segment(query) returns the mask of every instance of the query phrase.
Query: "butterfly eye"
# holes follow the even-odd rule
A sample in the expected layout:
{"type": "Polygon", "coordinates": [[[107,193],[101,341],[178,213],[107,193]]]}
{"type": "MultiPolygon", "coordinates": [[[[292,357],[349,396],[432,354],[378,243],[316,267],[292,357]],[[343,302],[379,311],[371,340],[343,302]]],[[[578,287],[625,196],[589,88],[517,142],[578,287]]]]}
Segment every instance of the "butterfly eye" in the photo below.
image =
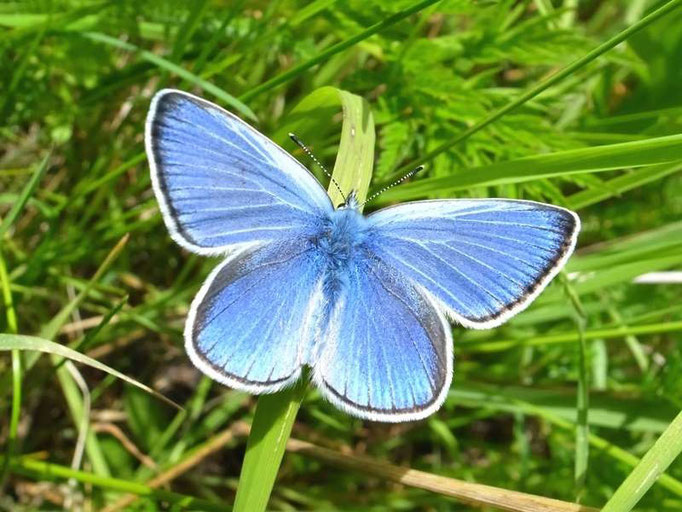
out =
{"type": "Polygon", "coordinates": [[[356,191],[352,190],[346,199],[346,201],[340,204],[336,209],[356,209],[360,206],[357,198],[356,191]]]}

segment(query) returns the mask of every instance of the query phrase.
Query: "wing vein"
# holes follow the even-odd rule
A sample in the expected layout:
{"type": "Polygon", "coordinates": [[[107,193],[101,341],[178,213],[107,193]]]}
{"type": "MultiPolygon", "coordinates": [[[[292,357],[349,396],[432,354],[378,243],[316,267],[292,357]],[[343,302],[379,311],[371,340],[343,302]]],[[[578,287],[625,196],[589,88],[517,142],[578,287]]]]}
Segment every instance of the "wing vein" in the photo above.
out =
{"type": "Polygon", "coordinates": [[[441,261],[446,267],[450,268],[460,275],[472,284],[485,292],[497,302],[499,307],[504,307],[504,302],[485,287],[480,283],[472,279],[459,269],[442,258],[428,247],[423,244],[419,243],[418,245],[435,258],[441,261]]]}
{"type": "MultiPolygon", "coordinates": [[[[266,189],[251,177],[244,174],[240,174],[233,172],[229,169],[197,165],[186,163],[177,163],[172,165],[192,168],[196,168],[204,170],[214,171],[220,174],[231,176],[253,183],[259,188],[255,189],[247,189],[248,191],[261,192],[275,198],[279,202],[292,208],[303,212],[311,216],[311,212],[307,211],[295,204],[285,200],[273,192],[266,189]]],[[[266,179],[281,188],[281,185],[264,174],[260,174],[266,179]]],[[[184,173],[170,173],[166,172],[165,174],[172,176],[186,176],[184,173]]]]}
{"type": "Polygon", "coordinates": [[[424,278],[432,283],[441,290],[448,296],[456,302],[466,311],[472,314],[472,311],[454,295],[433,278],[412,265],[396,254],[385,247],[384,246],[384,251],[390,254],[393,258],[423,277],[424,278]]]}
{"type": "Polygon", "coordinates": [[[476,263],[486,268],[500,276],[523,288],[523,285],[517,281],[511,276],[492,266],[479,259],[472,256],[446,243],[436,243],[436,245],[440,245],[458,253],[476,263]]]}
{"type": "MultiPolygon", "coordinates": [[[[199,124],[190,124],[183,119],[173,115],[172,113],[166,116],[172,119],[181,125],[188,126],[190,130],[186,131],[174,126],[168,125],[165,126],[166,129],[177,132],[179,135],[183,135],[190,138],[194,138],[194,134],[190,131],[195,128],[199,128],[203,132],[217,140],[240,151],[255,160],[265,163],[272,163],[272,161],[270,160],[257,149],[253,147],[261,158],[256,157],[242,148],[230,141],[218,135],[212,131],[199,124]]],[[[226,129],[243,137],[239,132],[238,128],[231,126],[225,126],[226,129]]],[[[246,141],[249,146],[254,147],[247,141],[246,141]]]]}
{"type": "MultiPolygon", "coordinates": [[[[417,319],[419,323],[423,329],[423,324],[421,323],[419,314],[401,297],[393,291],[388,289],[384,287],[388,293],[394,297],[397,301],[402,303],[404,307],[412,313],[413,317],[417,319]]],[[[439,360],[444,369],[446,367],[445,363],[441,358],[439,352],[434,348],[434,352],[439,360]]],[[[430,379],[430,377],[427,366],[421,357],[421,353],[417,350],[425,370],[430,379]]],[[[379,277],[370,267],[370,271],[379,279],[379,277]]],[[[426,337],[431,341],[431,338],[426,337]]],[[[435,383],[433,388],[435,390],[435,383]]],[[[426,333],[426,329],[424,328],[424,329],[426,333]]]]}
{"type": "MultiPolygon", "coordinates": [[[[387,357],[384,345],[378,338],[376,342],[380,345],[380,349],[384,362],[386,378],[388,382],[392,408],[394,410],[397,406],[395,396],[395,392],[387,357]]],[[[379,327],[376,322],[374,315],[368,315],[368,319],[374,327],[377,334],[380,332],[379,327]]],[[[363,294],[359,292],[360,299],[366,311],[370,311],[363,294]]],[[[376,291],[375,285],[371,284],[372,288],[376,291]]],[[[376,373],[381,373],[380,371],[376,373]]]]}

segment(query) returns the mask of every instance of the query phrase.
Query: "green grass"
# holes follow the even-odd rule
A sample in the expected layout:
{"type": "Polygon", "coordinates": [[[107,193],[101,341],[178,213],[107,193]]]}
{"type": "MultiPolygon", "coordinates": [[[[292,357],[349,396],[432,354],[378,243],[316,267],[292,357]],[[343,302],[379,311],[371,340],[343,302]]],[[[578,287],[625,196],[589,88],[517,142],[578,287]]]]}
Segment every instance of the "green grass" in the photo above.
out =
{"type": "Polygon", "coordinates": [[[225,510],[235,503],[240,510],[352,510],[469,510],[472,499],[484,509],[536,510],[527,494],[557,499],[556,510],[591,510],[673,511],[682,504],[682,415],[682,286],[632,283],[641,273],[682,269],[682,66],[682,0],[516,1],[415,0],[226,2],[38,0],[0,4],[0,276],[4,308],[0,313],[0,396],[1,510],[225,510]],[[367,209],[427,197],[507,197],[540,200],[577,209],[584,224],[578,251],[568,264],[564,278],[551,285],[529,309],[498,329],[474,332],[454,326],[455,375],[447,402],[435,416],[415,424],[381,425],[353,419],[326,403],[311,386],[257,400],[205,379],[191,366],[182,346],[182,329],[189,302],[216,260],[189,255],[173,244],[164,228],[151,189],[141,134],[151,94],[165,86],[195,92],[234,111],[297,156],[326,184],[328,180],[286,136],[293,130],[331,170],[343,187],[372,192],[424,161],[426,170],[367,205],[367,209]],[[116,372],[149,387],[182,407],[180,411],[118,378],[116,372]],[[61,355],[91,364],[105,372],[64,360],[61,355]]]}

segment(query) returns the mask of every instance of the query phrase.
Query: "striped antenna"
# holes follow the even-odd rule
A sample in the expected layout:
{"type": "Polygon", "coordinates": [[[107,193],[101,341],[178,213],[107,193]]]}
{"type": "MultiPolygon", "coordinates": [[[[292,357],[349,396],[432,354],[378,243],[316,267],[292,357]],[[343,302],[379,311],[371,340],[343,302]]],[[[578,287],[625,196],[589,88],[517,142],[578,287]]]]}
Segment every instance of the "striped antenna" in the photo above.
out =
{"type": "Polygon", "coordinates": [[[341,195],[343,197],[344,203],[348,201],[340,186],[336,180],[334,179],[332,175],[323,165],[312,153],[302,141],[293,133],[288,134],[292,141],[296,144],[315,162],[330,179],[334,184],[341,195]]]}
{"type": "Polygon", "coordinates": [[[372,195],[367,199],[359,206],[360,208],[377,197],[381,194],[393,187],[399,184],[425,168],[421,165],[410,171],[400,178],[391,184],[384,187],[372,195]]]}

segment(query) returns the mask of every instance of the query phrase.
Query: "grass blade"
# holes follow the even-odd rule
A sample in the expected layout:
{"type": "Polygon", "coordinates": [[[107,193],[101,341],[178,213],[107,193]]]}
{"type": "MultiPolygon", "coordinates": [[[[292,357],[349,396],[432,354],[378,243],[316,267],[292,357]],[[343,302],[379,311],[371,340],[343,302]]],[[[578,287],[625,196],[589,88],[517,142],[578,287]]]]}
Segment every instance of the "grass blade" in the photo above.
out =
{"type": "Polygon", "coordinates": [[[658,9],[631,26],[617,34],[559,72],[544,80],[512,102],[497,110],[459,135],[453,140],[442,145],[415,161],[407,164],[396,173],[400,175],[419,165],[429,161],[456,145],[500,118],[564,79],[610,50],[633,35],[682,5],[682,0],[671,0],[658,9]]]}
{"type": "Polygon", "coordinates": [[[377,461],[370,457],[343,453],[295,439],[290,439],[287,449],[291,452],[314,457],[334,465],[377,477],[381,480],[391,481],[412,487],[423,489],[460,500],[468,504],[479,506],[491,506],[497,509],[515,512],[539,512],[544,511],[567,512],[597,512],[598,509],[577,504],[543,497],[450,478],[418,470],[393,465],[377,461]]]}
{"type": "Polygon", "coordinates": [[[14,222],[37,186],[48,167],[48,163],[51,155],[51,151],[43,160],[38,167],[27,184],[22,191],[21,194],[9,212],[0,225],[0,243],[2,243],[2,239],[9,228],[14,222]]]}
{"type": "MultiPolygon", "coordinates": [[[[566,333],[560,333],[544,336],[537,336],[527,340],[467,341],[460,342],[460,347],[463,352],[495,352],[523,346],[541,346],[553,344],[572,343],[579,342],[579,336],[575,331],[566,333]]],[[[603,339],[621,339],[628,335],[642,335],[682,331],[682,321],[672,321],[655,324],[620,326],[585,331],[584,336],[586,340],[603,339]]]]}
{"type": "Polygon", "coordinates": [[[132,44],[107,35],[99,32],[84,32],[78,34],[93,41],[116,47],[125,50],[137,53],[141,58],[155,65],[164,70],[172,73],[211,94],[233,108],[246,117],[254,121],[258,120],[255,114],[246,104],[215,85],[174,63],[149,51],[143,50],[132,44]]]}
{"type": "Polygon", "coordinates": [[[577,293],[568,280],[563,271],[561,275],[565,292],[571,303],[575,312],[575,321],[579,340],[578,349],[578,376],[576,410],[577,414],[576,431],[576,448],[574,477],[577,497],[579,502],[584,489],[588,470],[589,458],[589,394],[590,382],[588,372],[588,350],[585,337],[586,315],[577,293]]]}
{"type": "Polygon", "coordinates": [[[165,397],[148,386],[137,381],[98,361],[65,346],[43,338],[31,336],[11,334],[0,334],[0,350],[4,351],[11,350],[18,350],[35,351],[52,354],[61,357],[70,359],[103,371],[139,388],[148,393],[179,409],[182,409],[177,403],[165,397]]]}
{"type": "Polygon", "coordinates": [[[259,397],[242,467],[233,511],[238,512],[258,512],[266,509],[274,483],[295,418],[307,388],[307,378],[304,377],[292,387],[277,393],[259,397]]]}
{"type": "Polygon", "coordinates": [[[682,451],[682,411],[674,420],[619,487],[602,510],[602,512],[626,512],[632,509],[682,451]]]}
{"type": "Polygon", "coordinates": [[[259,95],[276,87],[296,77],[308,69],[316,65],[327,61],[331,56],[351,47],[361,41],[366,39],[382,30],[427,7],[441,0],[424,0],[406,9],[402,10],[369,27],[363,31],[341,42],[334,45],[323,51],[314,57],[273,78],[254,88],[240,96],[240,100],[248,101],[259,95]]]}
{"type": "MultiPolygon", "coordinates": [[[[574,423],[578,423],[577,398],[577,389],[549,389],[536,386],[492,386],[479,382],[466,381],[456,383],[448,394],[462,407],[481,408],[515,414],[524,414],[528,412],[516,405],[515,400],[535,405],[562,419],[574,423]]],[[[639,397],[631,396],[625,401],[620,394],[596,393],[590,397],[590,413],[588,418],[590,426],[624,431],[659,434],[665,430],[675,416],[676,410],[666,401],[643,395],[639,397]]]]}
{"type": "MultiPolygon", "coordinates": [[[[7,461],[11,460],[15,452],[18,435],[18,430],[21,408],[22,361],[20,351],[15,349],[11,353],[12,363],[12,399],[7,448],[7,461]]],[[[5,234],[18,217],[23,208],[37,186],[48,167],[51,151],[43,160],[23,189],[18,199],[0,225],[0,245],[5,234]]],[[[18,334],[18,324],[4,257],[0,249],[0,282],[6,314],[7,325],[10,334],[18,334]]],[[[4,487],[8,475],[9,465],[3,464],[0,479],[0,490],[4,487]]]]}
{"type": "MultiPolygon", "coordinates": [[[[517,409],[527,414],[537,416],[564,430],[575,430],[575,422],[565,419],[544,407],[540,407],[503,392],[499,392],[490,386],[481,389],[486,389],[490,391],[479,392],[480,399],[485,406],[491,405],[495,408],[494,401],[504,402],[502,406],[516,405],[517,409]]],[[[606,455],[631,467],[635,467],[640,463],[640,459],[603,438],[593,433],[589,433],[588,441],[601,455],[606,455]]],[[[682,482],[667,474],[661,474],[657,481],[659,485],[682,497],[682,482]]],[[[679,429],[679,424],[675,427],[679,429]]],[[[676,442],[673,447],[677,446],[676,442]]]]}
{"type": "MultiPolygon", "coordinates": [[[[2,465],[0,480],[0,492],[2,492],[8,476],[9,466],[8,462],[12,459],[15,453],[18,436],[18,430],[21,408],[21,400],[22,364],[20,351],[16,350],[12,350],[12,404],[8,437],[7,444],[7,454],[6,463],[2,465]]],[[[18,331],[18,325],[4,257],[0,250],[0,282],[5,308],[7,324],[10,334],[16,334],[18,331]]]]}
{"type": "Polygon", "coordinates": [[[473,187],[488,186],[517,183],[540,179],[572,175],[581,173],[606,171],[625,168],[647,166],[682,160],[682,134],[637,141],[564,151],[541,155],[536,155],[474,168],[447,177],[424,179],[393,188],[380,196],[382,202],[409,199],[435,193],[445,194],[473,187]]]}
{"type": "MultiPolygon", "coordinates": [[[[297,412],[304,397],[308,379],[304,377],[292,388],[270,395],[264,395],[259,398],[253,421],[242,468],[234,508],[234,512],[258,512],[266,509],[279,467],[297,412]]],[[[373,166],[375,136],[373,119],[367,103],[364,99],[346,92],[330,88],[323,88],[314,92],[305,100],[307,105],[316,104],[326,104],[333,93],[343,112],[343,122],[340,146],[333,173],[333,177],[340,185],[345,194],[355,189],[361,199],[366,196],[373,166]]],[[[328,192],[336,206],[345,200],[331,183],[328,192]]]]}
{"type": "MultiPolygon", "coordinates": [[[[187,471],[198,464],[205,458],[219,450],[237,437],[242,437],[248,433],[248,426],[243,423],[239,422],[234,424],[229,428],[213,436],[207,441],[198,447],[192,450],[186,457],[145,483],[149,488],[154,489],[168,484],[187,471]]],[[[122,497],[116,502],[104,508],[101,512],[115,512],[121,510],[129,510],[131,505],[140,495],[137,493],[122,497]]]]}
{"type": "Polygon", "coordinates": [[[141,483],[129,480],[110,477],[104,477],[90,472],[80,471],[56,464],[36,460],[29,457],[22,457],[11,461],[11,467],[13,471],[42,480],[52,481],[57,478],[72,479],[82,483],[115,491],[134,493],[139,496],[148,496],[160,501],[167,501],[185,509],[198,510],[214,512],[223,512],[227,509],[226,505],[160,489],[156,489],[141,483]]]}
{"type": "Polygon", "coordinates": [[[663,164],[637,169],[631,172],[612,179],[605,182],[602,188],[587,189],[576,193],[568,197],[568,202],[567,207],[574,209],[580,209],[602,201],[615,195],[624,193],[630,190],[638,188],[646,184],[663,178],[669,175],[682,171],[682,164],[678,163],[672,164],[663,164]]]}
{"type": "Polygon", "coordinates": [[[68,303],[54,316],[50,322],[41,329],[40,336],[47,339],[54,339],[58,334],[60,329],[68,319],[71,314],[85,298],[92,289],[96,283],[109,268],[119,255],[127,243],[129,236],[125,235],[114,246],[88,283],[74,299],[68,303]]]}

